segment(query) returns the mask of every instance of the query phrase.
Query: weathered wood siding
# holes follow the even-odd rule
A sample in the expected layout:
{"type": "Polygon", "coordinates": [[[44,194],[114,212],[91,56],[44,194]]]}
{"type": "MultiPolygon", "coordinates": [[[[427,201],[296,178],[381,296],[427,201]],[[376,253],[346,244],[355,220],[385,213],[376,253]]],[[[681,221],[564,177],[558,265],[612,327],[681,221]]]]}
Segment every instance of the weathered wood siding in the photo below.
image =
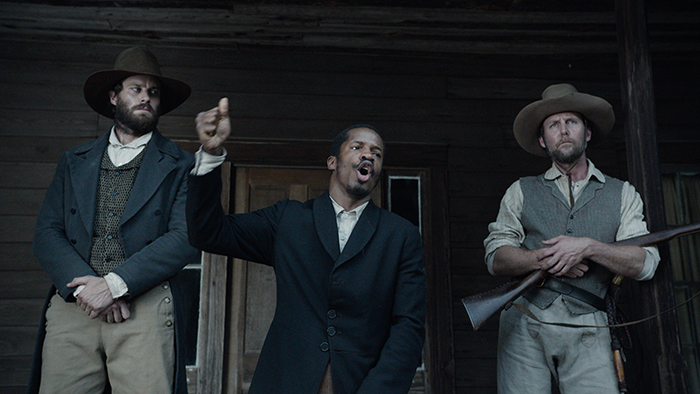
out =
{"type": "MultiPolygon", "coordinates": [[[[549,164],[522,151],[512,136],[512,121],[519,110],[551,83],[572,82],[582,91],[609,98],[622,120],[613,12],[589,13],[572,19],[570,14],[504,13],[371,8],[305,7],[247,7],[236,13],[230,10],[67,7],[0,3],[0,226],[0,391],[7,394],[24,392],[41,306],[50,284],[31,251],[34,222],[61,152],[106,132],[111,123],[93,112],[83,99],[82,86],[89,73],[111,67],[118,52],[135,44],[148,46],[157,56],[165,74],[189,82],[194,92],[184,105],[161,119],[159,129],[170,138],[184,142],[194,140],[193,119],[197,112],[213,107],[222,95],[230,98],[236,138],[255,140],[329,140],[342,128],[360,122],[372,123],[382,132],[391,153],[391,142],[447,144],[449,155],[449,196],[455,383],[457,393],[495,393],[496,318],[477,332],[472,332],[459,300],[464,296],[493,287],[502,280],[489,276],[483,263],[483,245],[488,223],[495,219],[502,193],[516,178],[541,172],[549,164]]],[[[662,164],[700,165],[700,136],[697,129],[698,89],[698,12],[653,14],[650,21],[660,153],[662,164]]],[[[626,171],[622,128],[618,120],[611,138],[589,154],[604,172],[624,178],[626,171]]]]}

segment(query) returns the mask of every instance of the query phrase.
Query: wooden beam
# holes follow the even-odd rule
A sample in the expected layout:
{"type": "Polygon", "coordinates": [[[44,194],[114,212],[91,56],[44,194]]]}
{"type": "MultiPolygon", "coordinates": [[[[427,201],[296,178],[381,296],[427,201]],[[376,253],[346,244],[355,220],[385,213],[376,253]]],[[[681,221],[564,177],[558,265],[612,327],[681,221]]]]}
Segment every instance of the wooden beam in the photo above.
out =
{"type": "MultiPolygon", "coordinates": [[[[624,120],[628,167],[630,181],[637,189],[645,202],[646,216],[651,232],[666,229],[666,223],[661,183],[656,135],[656,123],[652,74],[647,35],[646,14],[643,1],[629,0],[616,0],[616,4],[621,86],[624,120]]],[[[683,359],[680,346],[679,331],[675,311],[663,315],[639,327],[642,338],[644,360],[637,360],[643,364],[642,383],[639,387],[646,393],[673,394],[687,393],[683,359]]],[[[640,306],[636,312],[642,316],[650,316],[674,307],[673,282],[668,250],[663,244],[660,248],[662,260],[653,279],[647,282],[641,282],[632,287],[639,296],[635,297],[640,306]]]]}

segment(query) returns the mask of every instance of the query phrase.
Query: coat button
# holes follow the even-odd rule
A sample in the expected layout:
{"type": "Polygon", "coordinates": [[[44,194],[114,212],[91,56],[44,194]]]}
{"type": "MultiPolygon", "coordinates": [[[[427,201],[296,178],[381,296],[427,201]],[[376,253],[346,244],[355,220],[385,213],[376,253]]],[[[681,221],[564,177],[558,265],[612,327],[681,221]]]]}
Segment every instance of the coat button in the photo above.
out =
{"type": "Polygon", "coordinates": [[[70,213],[74,215],[76,213],[76,209],[75,208],[71,208],[70,211],[70,213]]]}
{"type": "Polygon", "coordinates": [[[166,324],[167,327],[171,327],[173,326],[173,322],[171,320],[167,320],[165,324],[166,324]]]}
{"type": "Polygon", "coordinates": [[[155,216],[159,216],[161,215],[161,211],[162,210],[158,209],[154,212],[155,214],[155,216]]]}
{"type": "Polygon", "coordinates": [[[327,313],[327,317],[330,319],[335,319],[337,317],[337,313],[336,310],[332,309],[330,309],[327,313]]]}
{"type": "Polygon", "coordinates": [[[165,299],[164,297],[164,302],[166,303],[170,303],[171,301],[171,299],[167,297],[165,299]]]}
{"type": "Polygon", "coordinates": [[[319,347],[321,351],[325,352],[329,351],[330,346],[329,345],[327,342],[322,342],[319,347]]]}
{"type": "Polygon", "coordinates": [[[329,326],[327,329],[327,334],[330,336],[335,336],[337,332],[335,327],[333,326],[329,326]]]}

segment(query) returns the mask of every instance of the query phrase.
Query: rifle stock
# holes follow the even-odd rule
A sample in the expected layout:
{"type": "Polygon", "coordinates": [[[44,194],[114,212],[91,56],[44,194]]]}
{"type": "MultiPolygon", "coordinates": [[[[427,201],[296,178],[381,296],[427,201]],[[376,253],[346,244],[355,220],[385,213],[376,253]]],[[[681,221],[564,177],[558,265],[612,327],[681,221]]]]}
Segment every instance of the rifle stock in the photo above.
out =
{"type": "MultiPolygon", "coordinates": [[[[534,286],[542,284],[549,274],[544,271],[539,270],[531,273],[524,280],[508,282],[494,289],[481,293],[463,298],[462,303],[465,308],[471,323],[475,331],[490,317],[504,308],[508,308],[517,298],[534,286]]],[[[613,245],[622,246],[632,245],[637,246],[647,246],[666,241],[676,237],[686,235],[700,231],[700,223],[695,223],[648,234],[612,243],[613,245]]]]}

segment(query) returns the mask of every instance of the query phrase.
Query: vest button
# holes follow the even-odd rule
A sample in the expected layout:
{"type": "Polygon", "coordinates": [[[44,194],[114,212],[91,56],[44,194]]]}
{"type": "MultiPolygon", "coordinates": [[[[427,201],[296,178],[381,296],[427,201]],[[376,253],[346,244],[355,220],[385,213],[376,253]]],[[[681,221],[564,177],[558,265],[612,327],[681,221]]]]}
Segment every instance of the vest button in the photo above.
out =
{"type": "Polygon", "coordinates": [[[327,334],[330,336],[335,336],[337,332],[335,327],[333,326],[329,326],[327,329],[327,334]]]}
{"type": "Polygon", "coordinates": [[[337,313],[336,310],[332,309],[327,312],[327,317],[330,319],[335,319],[337,317],[337,313]]]}

